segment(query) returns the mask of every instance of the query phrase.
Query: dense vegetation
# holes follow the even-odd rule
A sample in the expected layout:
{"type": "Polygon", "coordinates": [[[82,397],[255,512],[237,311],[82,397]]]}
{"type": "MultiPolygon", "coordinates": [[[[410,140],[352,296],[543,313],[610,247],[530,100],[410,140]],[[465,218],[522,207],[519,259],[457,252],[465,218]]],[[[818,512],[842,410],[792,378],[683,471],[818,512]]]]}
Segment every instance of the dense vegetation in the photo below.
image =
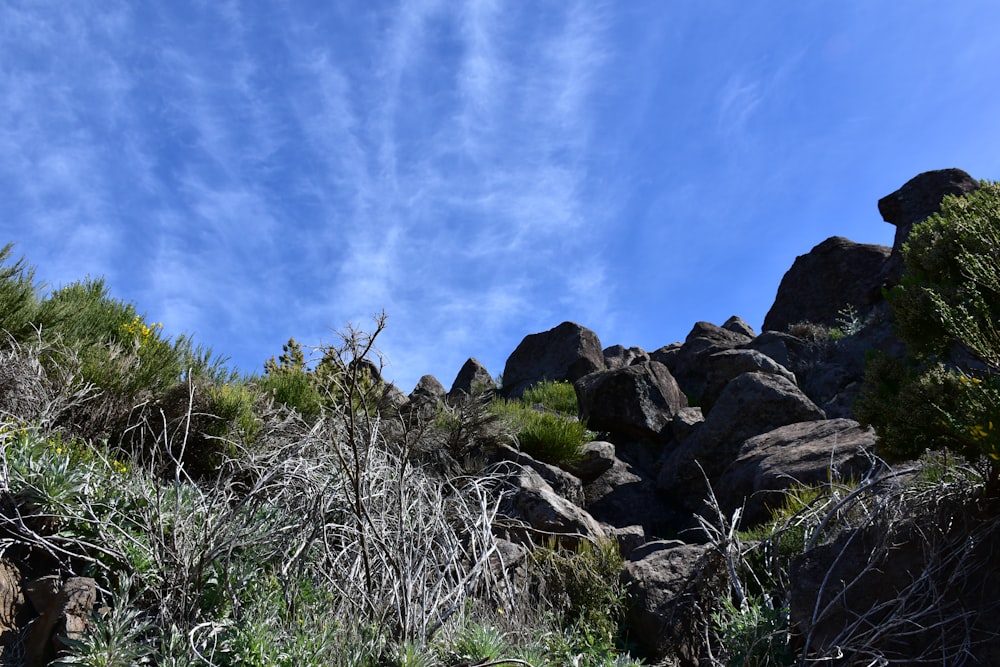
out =
{"type": "MultiPolygon", "coordinates": [[[[9,246],[0,253],[0,312],[7,339],[0,368],[0,400],[4,413],[0,436],[8,508],[0,519],[2,548],[39,572],[56,570],[95,577],[109,607],[63,662],[90,665],[170,664],[263,665],[447,665],[486,659],[520,659],[534,665],[632,665],[616,648],[623,592],[617,582],[622,560],[610,543],[577,548],[535,547],[515,576],[504,567],[493,528],[504,494],[503,477],[472,456],[445,466],[427,463],[426,452],[461,438],[463,449],[529,439],[529,409],[476,398],[461,406],[439,405],[431,418],[385,411],[386,387],[379,377],[376,339],[386,320],[377,317],[370,333],[348,327],[339,345],[313,350],[314,363],[293,339],[259,377],[237,377],[220,360],[183,337],[168,339],[132,305],[114,299],[101,281],[87,280],[44,294],[24,260],[11,261],[9,246]],[[455,423],[476,416],[465,434],[453,433],[455,423]]],[[[552,450],[556,457],[572,455],[582,443],[582,426],[571,443],[552,450]]],[[[17,665],[16,646],[4,659],[17,665]]]]}
{"type": "Polygon", "coordinates": [[[1000,361],[1000,184],[984,182],[978,190],[964,197],[946,197],[939,213],[915,227],[902,251],[906,269],[902,282],[888,294],[899,336],[908,344],[911,354],[901,359],[880,355],[868,365],[866,389],[856,407],[860,420],[876,427],[884,454],[895,459],[913,458],[929,448],[953,450],[975,463],[983,463],[989,470],[990,494],[1000,491],[1000,361]]]}

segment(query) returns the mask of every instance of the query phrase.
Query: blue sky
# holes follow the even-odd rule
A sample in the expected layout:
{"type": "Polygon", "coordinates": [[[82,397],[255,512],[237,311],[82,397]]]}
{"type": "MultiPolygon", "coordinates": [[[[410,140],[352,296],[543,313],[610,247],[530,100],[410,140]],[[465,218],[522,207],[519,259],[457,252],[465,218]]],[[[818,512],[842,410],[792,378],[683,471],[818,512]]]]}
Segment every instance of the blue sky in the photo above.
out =
{"type": "Polygon", "coordinates": [[[347,321],[363,326],[383,308],[389,321],[380,346],[388,361],[386,375],[407,392],[425,372],[450,385],[465,358],[476,356],[495,376],[522,337],[572,319],[596,331],[604,343],[656,348],[683,338],[698,319],[720,323],[735,313],[759,329],[783,274],[798,256],[831,235],[890,245],[894,229],[877,214],[876,200],[923,170],[959,166],[977,178],[1000,179],[999,2],[866,1],[474,0],[235,2],[221,0],[150,2],[7,0],[0,5],[0,234],[54,287],[88,275],[105,277],[115,295],[133,302],[169,334],[189,333],[246,371],[258,369],[291,336],[311,344],[328,343],[347,321]]]}

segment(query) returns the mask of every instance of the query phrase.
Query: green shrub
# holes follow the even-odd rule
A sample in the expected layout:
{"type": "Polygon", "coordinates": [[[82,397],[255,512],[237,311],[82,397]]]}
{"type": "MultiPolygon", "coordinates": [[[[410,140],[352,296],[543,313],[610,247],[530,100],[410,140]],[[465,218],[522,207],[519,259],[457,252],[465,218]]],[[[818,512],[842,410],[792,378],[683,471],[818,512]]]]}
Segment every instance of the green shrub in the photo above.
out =
{"type": "Polygon", "coordinates": [[[588,433],[585,424],[576,419],[557,413],[539,411],[520,401],[505,401],[498,398],[493,405],[494,411],[508,421],[522,451],[539,460],[554,464],[575,459],[580,456],[582,446],[586,442],[588,433]]]}
{"type": "Polygon", "coordinates": [[[988,491],[1000,493],[1000,444],[989,424],[1000,424],[1000,258],[1000,184],[983,182],[978,190],[964,197],[945,196],[940,212],[915,226],[903,248],[905,271],[900,283],[888,295],[900,337],[910,346],[911,356],[903,361],[877,357],[866,371],[866,385],[856,407],[860,422],[874,426],[887,455],[915,457],[928,448],[949,448],[972,459],[988,454],[993,460],[988,491]]]}
{"type": "Polygon", "coordinates": [[[625,589],[619,578],[625,566],[617,544],[611,539],[594,544],[584,541],[574,550],[538,546],[532,553],[533,566],[544,598],[553,605],[563,629],[569,629],[606,647],[613,647],[624,611],[625,589]]]}
{"type": "Polygon", "coordinates": [[[740,607],[727,599],[723,601],[723,609],[711,616],[727,667],[759,667],[791,665],[795,663],[795,656],[789,645],[789,624],[788,609],[775,608],[768,599],[761,598],[751,598],[740,607]]]}
{"type": "Polygon", "coordinates": [[[578,405],[577,396],[573,384],[565,381],[544,381],[533,386],[526,390],[521,398],[522,402],[528,405],[540,405],[545,408],[559,413],[575,417],[578,415],[578,405]]]}
{"type": "Polygon", "coordinates": [[[31,325],[37,321],[38,295],[34,280],[34,269],[26,264],[23,257],[9,264],[13,245],[7,244],[0,251],[0,332],[5,332],[17,341],[24,341],[35,332],[31,325]]]}

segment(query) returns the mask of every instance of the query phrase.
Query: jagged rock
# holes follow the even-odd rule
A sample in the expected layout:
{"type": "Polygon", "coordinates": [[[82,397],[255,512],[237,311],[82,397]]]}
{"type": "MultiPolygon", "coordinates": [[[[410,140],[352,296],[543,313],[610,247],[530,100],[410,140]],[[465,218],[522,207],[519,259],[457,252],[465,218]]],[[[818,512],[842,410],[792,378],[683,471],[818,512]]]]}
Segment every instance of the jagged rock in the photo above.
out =
{"type": "Polygon", "coordinates": [[[615,453],[615,447],[612,443],[604,441],[593,441],[585,444],[581,449],[580,455],[577,459],[566,462],[562,465],[566,470],[584,482],[590,482],[598,477],[612,466],[616,460],[615,453]]]}
{"type": "Polygon", "coordinates": [[[650,360],[662,363],[670,369],[672,373],[676,363],[677,356],[684,344],[680,342],[675,342],[657,349],[649,354],[650,360]]]}
{"type": "Polygon", "coordinates": [[[674,417],[671,427],[675,442],[680,443],[687,439],[705,420],[701,407],[688,407],[680,409],[674,417]]]}
{"type": "Polygon", "coordinates": [[[618,545],[620,554],[625,560],[629,560],[631,554],[648,541],[645,531],[641,525],[632,525],[621,527],[608,527],[609,536],[616,541],[618,545]]]}
{"type": "Polygon", "coordinates": [[[527,454],[505,445],[501,445],[497,450],[496,459],[513,462],[523,467],[531,469],[544,479],[558,495],[576,506],[582,506],[585,498],[581,479],[569,472],[560,468],[537,460],[527,454]]]}
{"type": "Polygon", "coordinates": [[[707,322],[697,322],[677,352],[670,356],[666,364],[682,390],[693,404],[699,404],[706,385],[706,379],[704,371],[704,361],[709,355],[744,345],[752,341],[751,337],[738,332],[723,328],[707,322]]]}
{"type": "Polygon", "coordinates": [[[401,410],[408,418],[428,419],[433,418],[438,409],[438,403],[446,399],[446,392],[442,384],[432,375],[427,374],[421,377],[413,390],[409,395],[406,404],[402,406],[401,410]]]}
{"type": "Polygon", "coordinates": [[[408,400],[407,396],[394,384],[388,383],[382,387],[382,396],[379,402],[378,408],[381,413],[393,415],[399,412],[401,408],[407,404],[408,400]]]}
{"type": "Polygon", "coordinates": [[[724,562],[713,547],[664,540],[647,543],[632,552],[623,574],[623,580],[629,588],[630,596],[626,619],[630,632],[630,638],[638,644],[643,657],[660,664],[692,667],[708,664],[705,628],[711,625],[711,614],[729,592],[724,562]]]}
{"type": "Polygon", "coordinates": [[[470,358],[464,364],[456,377],[448,394],[448,399],[453,402],[483,391],[491,391],[496,389],[496,384],[486,368],[475,358],[470,358]]]}
{"type": "Polygon", "coordinates": [[[584,486],[585,502],[582,506],[596,519],[615,527],[622,528],[632,525],[641,525],[646,536],[665,535],[678,523],[677,508],[666,501],[656,487],[655,478],[630,462],[616,457],[612,466],[598,477],[584,486]]]}
{"type": "Polygon", "coordinates": [[[575,548],[583,540],[607,539],[607,533],[589,513],[558,495],[548,483],[534,470],[506,463],[501,463],[492,469],[505,472],[505,480],[513,489],[506,501],[505,508],[511,517],[523,521],[527,526],[527,530],[512,528],[508,538],[523,545],[532,542],[541,543],[554,536],[563,547],[575,548]]]}
{"type": "Polygon", "coordinates": [[[581,419],[586,422],[590,429],[631,436],[639,439],[664,440],[670,438],[669,425],[679,409],[687,406],[687,399],[665,365],[657,362],[644,362],[620,369],[596,372],[579,379],[575,384],[581,419]]]}
{"type": "Polygon", "coordinates": [[[604,368],[603,350],[599,339],[593,331],[572,322],[565,322],[550,330],[526,336],[507,360],[503,374],[503,386],[501,393],[508,398],[518,398],[531,386],[545,380],[574,382],[585,375],[604,368]]]}
{"type": "Polygon", "coordinates": [[[408,398],[412,403],[435,402],[445,397],[446,392],[442,384],[432,375],[427,374],[421,377],[408,398]]]}
{"type": "Polygon", "coordinates": [[[794,374],[763,353],[750,349],[730,349],[708,355],[704,360],[705,383],[701,398],[701,407],[705,415],[709,413],[716,400],[728,382],[746,372],[756,372],[779,375],[794,383],[798,382],[794,374]]]}
{"type": "Polygon", "coordinates": [[[879,276],[881,282],[892,285],[897,283],[903,271],[901,252],[903,243],[907,240],[914,225],[940,211],[940,204],[945,195],[954,195],[963,196],[977,189],[980,184],[963,170],[953,168],[924,172],[907,181],[901,188],[879,200],[878,209],[884,220],[896,226],[892,255],[879,276]]]}
{"type": "Polygon", "coordinates": [[[878,303],[882,301],[880,273],[891,251],[888,247],[871,244],[860,244],[841,237],[832,237],[815,246],[810,252],[797,258],[780,283],[775,300],[763,323],[763,329],[783,331],[794,323],[809,322],[832,327],[838,324],[842,310],[852,305],[862,318],[878,303]]]}
{"type": "Polygon", "coordinates": [[[715,482],[724,469],[734,460],[741,444],[749,438],[791,423],[824,419],[824,413],[789,380],[779,375],[759,373],[744,373],[728,383],[703,424],[683,442],[665,452],[658,481],[660,488],[692,507],[700,509],[700,500],[705,494],[705,482],[695,461],[699,462],[710,481],[715,482]]]}
{"type": "Polygon", "coordinates": [[[742,318],[734,315],[729,318],[722,326],[723,329],[752,338],[756,337],[756,333],[750,325],[745,322],[742,318]]]}
{"type": "Polygon", "coordinates": [[[62,583],[57,576],[49,576],[29,583],[25,590],[27,596],[40,615],[29,626],[24,639],[25,664],[29,667],[42,667],[58,656],[65,654],[65,645],[57,638],[64,637],[71,639],[79,638],[87,629],[97,601],[97,585],[94,579],[87,577],[71,577],[62,583]]]}
{"type": "Polygon", "coordinates": [[[635,363],[639,363],[650,360],[649,354],[640,348],[636,347],[625,348],[623,345],[615,345],[604,349],[603,354],[606,368],[612,370],[629,366],[635,363]]]}
{"type": "Polygon", "coordinates": [[[859,479],[872,467],[872,460],[866,453],[875,451],[876,437],[872,429],[862,429],[857,422],[849,419],[831,419],[791,424],[751,438],[744,442],[735,461],[728,466],[721,476],[715,491],[721,507],[728,516],[738,507],[744,506],[742,526],[746,528],[768,521],[773,508],[780,507],[784,499],[783,491],[797,484],[808,485],[826,482],[832,477],[842,479],[859,479]]]}
{"type": "Polygon", "coordinates": [[[799,372],[817,360],[817,346],[808,341],[786,332],[773,331],[765,331],[745,345],[745,349],[752,349],[758,351],[772,359],[777,363],[786,368],[798,377],[799,372]]]}

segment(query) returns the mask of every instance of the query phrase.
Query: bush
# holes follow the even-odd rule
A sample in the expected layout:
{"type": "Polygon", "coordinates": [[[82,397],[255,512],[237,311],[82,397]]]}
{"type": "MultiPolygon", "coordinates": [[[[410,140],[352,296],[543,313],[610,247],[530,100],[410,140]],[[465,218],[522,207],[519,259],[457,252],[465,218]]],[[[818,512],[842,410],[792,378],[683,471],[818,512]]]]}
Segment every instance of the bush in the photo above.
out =
{"type": "Polygon", "coordinates": [[[540,405],[546,409],[574,417],[578,416],[578,404],[576,392],[573,384],[565,381],[545,381],[532,386],[526,390],[521,398],[522,402],[528,405],[540,405]]]}
{"type": "Polygon", "coordinates": [[[558,413],[538,411],[520,400],[508,401],[497,399],[493,405],[493,410],[508,421],[522,451],[539,460],[554,464],[574,460],[580,456],[582,446],[587,440],[587,430],[585,424],[576,419],[558,413]]]}
{"type": "Polygon", "coordinates": [[[0,330],[11,336],[17,341],[25,341],[35,332],[31,324],[37,321],[38,298],[37,291],[34,281],[34,269],[26,264],[23,257],[8,265],[13,245],[7,244],[0,251],[0,330]]]}
{"type": "Polygon", "coordinates": [[[902,361],[876,357],[866,372],[866,385],[857,405],[859,420],[876,428],[887,455],[915,457],[928,448],[948,448],[973,459],[988,454],[992,459],[987,491],[1000,494],[1000,442],[989,425],[1000,424],[1000,258],[1000,184],[983,182],[978,190],[964,197],[945,196],[939,213],[916,225],[903,248],[905,271],[900,283],[888,295],[900,337],[911,347],[911,357],[902,361]]]}

